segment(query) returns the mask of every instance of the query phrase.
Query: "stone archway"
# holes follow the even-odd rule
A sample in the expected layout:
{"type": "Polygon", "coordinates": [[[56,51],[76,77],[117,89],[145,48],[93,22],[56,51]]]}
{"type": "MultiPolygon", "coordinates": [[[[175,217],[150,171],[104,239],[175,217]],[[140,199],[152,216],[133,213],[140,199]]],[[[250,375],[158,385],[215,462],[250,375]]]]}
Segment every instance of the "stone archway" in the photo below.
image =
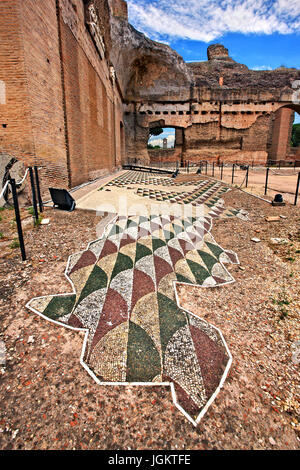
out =
{"type": "Polygon", "coordinates": [[[172,155],[172,161],[182,161],[185,149],[184,148],[184,143],[185,139],[184,137],[186,126],[185,121],[181,127],[171,115],[169,119],[154,119],[149,116],[144,117],[143,121],[139,116],[133,113],[125,116],[126,147],[128,163],[149,164],[151,160],[147,146],[149,138],[149,129],[157,127],[168,128],[175,128],[175,142],[174,155],[172,155]]]}
{"type": "MultiPolygon", "coordinates": [[[[169,135],[169,139],[171,136],[172,144],[173,145],[160,148],[156,148],[152,149],[148,147],[149,162],[154,164],[167,163],[182,164],[183,154],[184,129],[180,127],[170,126],[165,124],[158,126],[165,130],[172,130],[172,136],[169,135]],[[174,143],[172,142],[174,138],[174,143]]],[[[152,122],[149,128],[154,127],[152,122]]],[[[157,139],[161,138],[160,134],[157,139]]],[[[153,137],[153,138],[155,142],[155,137],[153,137]]],[[[162,134],[163,137],[165,134],[162,134]]]]}
{"type": "Polygon", "coordinates": [[[280,107],[274,114],[271,136],[271,140],[268,155],[269,161],[276,162],[280,161],[297,159],[300,160],[300,148],[298,147],[295,152],[291,151],[290,141],[295,111],[300,115],[300,104],[295,104],[291,103],[280,107]]]}

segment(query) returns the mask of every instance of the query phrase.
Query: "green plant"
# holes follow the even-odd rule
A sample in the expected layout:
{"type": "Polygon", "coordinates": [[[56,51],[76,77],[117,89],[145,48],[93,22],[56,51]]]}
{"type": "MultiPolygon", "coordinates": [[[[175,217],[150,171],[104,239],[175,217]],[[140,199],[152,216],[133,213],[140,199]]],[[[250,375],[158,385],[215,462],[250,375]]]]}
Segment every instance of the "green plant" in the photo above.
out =
{"type": "Polygon", "coordinates": [[[19,248],[20,246],[18,239],[14,239],[10,245],[11,250],[12,249],[19,248]]]}
{"type": "Polygon", "coordinates": [[[278,305],[279,309],[278,309],[280,314],[279,319],[282,320],[287,317],[289,312],[287,308],[288,304],[289,306],[291,302],[289,299],[287,294],[285,290],[285,288],[282,288],[281,292],[279,293],[277,298],[273,298],[272,301],[272,303],[278,305]]]}
{"type": "MultiPolygon", "coordinates": [[[[42,220],[43,220],[43,218],[40,213],[37,220],[35,220],[34,223],[35,227],[39,226],[40,225],[42,220]]],[[[27,208],[28,213],[31,215],[35,217],[35,212],[33,207],[31,206],[27,208]]]]}
{"type": "Polygon", "coordinates": [[[2,232],[0,232],[0,238],[1,240],[4,236],[2,232]]]}
{"type": "Polygon", "coordinates": [[[41,223],[43,219],[43,217],[40,213],[39,216],[37,220],[36,219],[34,223],[35,227],[38,227],[41,223]]]}
{"type": "Polygon", "coordinates": [[[300,144],[300,125],[298,122],[297,124],[293,124],[292,130],[291,141],[291,145],[294,147],[298,147],[300,144]]]}
{"type": "Polygon", "coordinates": [[[282,307],[280,311],[281,312],[280,317],[280,319],[283,319],[287,317],[288,315],[288,310],[286,308],[282,307]]]}

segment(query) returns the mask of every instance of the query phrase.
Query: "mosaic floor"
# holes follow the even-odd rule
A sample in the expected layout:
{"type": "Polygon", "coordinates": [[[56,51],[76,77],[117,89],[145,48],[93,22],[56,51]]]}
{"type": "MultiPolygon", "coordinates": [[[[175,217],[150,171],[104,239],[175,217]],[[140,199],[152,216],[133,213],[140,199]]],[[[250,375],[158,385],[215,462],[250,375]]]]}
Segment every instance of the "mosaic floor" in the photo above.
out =
{"type": "MultiPolygon", "coordinates": [[[[211,236],[212,214],[196,218],[191,216],[184,219],[172,215],[128,216],[118,216],[107,225],[101,238],[89,244],[86,250],[70,256],[65,274],[73,286],[73,293],[36,298],[27,303],[28,308],[53,322],[76,329],[84,329],[86,334],[80,362],[99,384],[170,385],[174,402],[183,414],[196,426],[219,391],[227,375],[231,362],[231,356],[220,330],[199,317],[180,308],[175,286],[177,282],[217,288],[234,280],[225,267],[226,263],[239,263],[236,254],[230,250],[223,250],[211,236]]],[[[204,186],[203,182],[195,201],[201,200],[201,190],[206,189],[206,202],[211,198],[213,212],[218,206],[218,197],[225,188],[204,186]]],[[[182,197],[186,202],[191,194],[182,197]]],[[[225,208],[219,215],[226,216],[225,208]]]]}
{"type": "Polygon", "coordinates": [[[188,181],[183,183],[177,181],[171,177],[162,176],[158,174],[156,177],[153,173],[142,172],[130,170],[125,173],[121,175],[109,182],[99,190],[102,190],[103,188],[112,186],[119,187],[125,187],[131,184],[139,184],[139,183],[149,185],[176,186],[183,186],[190,185],[192,181],[188,181]]]}
{"type": "Polygon", "coordinates": [[[189,204],[194,207],[205,206],[205,211],[211,218],[223,217],[231,217],[235,216],[247,221],[247,214],[241,209],[237,210],[232,208],[225,207],[222,199],[222,195],[230,190],[229,187],[220,182],[212,180],[202,180],[188,179],[184,182],[180,182],[168,177],[160,176],[155,177],[150,173],[140,173],[136,171],[129,171],[124,174],[116,178],[99,188],[99,191],[110,191],[112,187],[122,188],[133,193],[138,196],[147,198],[153,201],[160,202],[164,201],[181,205],[185,205],[189,204]],[[171,189],[158,189],[156,186],[168,187],[171,189]],[[188,185],[191,189],[183,190],[188,185]],[[154,188],[147,187],[148,185],[154,186],[154,188]],[[177,186],[176,190],[170,188],[177,186]],[[142,183],[145,187],[140,187],[142,183]]]}

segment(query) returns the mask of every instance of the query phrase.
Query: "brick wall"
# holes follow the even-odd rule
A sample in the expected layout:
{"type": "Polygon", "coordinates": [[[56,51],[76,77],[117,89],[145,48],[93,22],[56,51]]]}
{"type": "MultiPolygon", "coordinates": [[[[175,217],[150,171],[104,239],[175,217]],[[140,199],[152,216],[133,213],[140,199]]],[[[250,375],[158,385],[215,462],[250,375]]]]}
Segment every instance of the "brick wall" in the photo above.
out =
{"type": "Polygon", "coordinates": [[[291,133],[291,116],[294,112],[288,108],[280,108],[275,114],[275,118],[273,123],[272,142],[270,150],[269,155],[270,160],[274,161],[279,160],[285,160],[286,158],[288,147],[288,143],[291,133]]]}
{"type": "Polygon", "coordinates": [[[161,162],[180,162],[181,160],[182,150],[179,146],[179,148],[171,149],[148,149],[148,153],[150,158],[150,163],[154,163],[153,164],[161,162]]]}
{"type": "Polygon", "coordinates": [[[115,163],[114,156],[114,144],[113,105],[107,94],[103,83],[95,71],[84,52],[77,42],[68,26],[61,19],[63,66],[64,70],[68,139],[70,158],[71,185],[72,187],[101,175],[101,170],[107,169],[111,170],[115,163]]]}
{"type": "Polygon", "coordinates": [[[100,14],[99,24],[105,43],[105,54],[101,57],[85,23],[84,1],[79,0],[4,0],[0,2],[0,63],[0,153],[11,153],[19,158],[27,165],[35,164],[44,166],[41,172],[43,189],[53,186],[62,187],[73,187],[108,173],[124,160],[124,138],[122,101],[117,87],[111,77],[108,59],[110,44],[107,0],[94,0],[100,14]]]}
{"type": "Polygon", "coordinates": [[[33,135],[35,156],[34,162],[43,167],[42,173],[42,180],[45,185],[68,187],[69,183],[68,166],[65,135],[65,126],[63,102],[62,81],[59,47],[59,39],[56,6],[56,0],[26,0],[22,5],[22,23],[21,28],[28,87],[28,96],[31,118],[31,130],[33,135]]]}
{"type": "Polygon", "coordinates": [[[20,19],[20,5],[18,0],[1,0],[0,5],[0,69],[1,91],[2,89],[0,104],[0,154],[7,153],[24,161],[31,161],[34,151],[34,142],[31,124],[31,111],[28,98],[28,85],[22,40],[22,35],[20,19]]]}

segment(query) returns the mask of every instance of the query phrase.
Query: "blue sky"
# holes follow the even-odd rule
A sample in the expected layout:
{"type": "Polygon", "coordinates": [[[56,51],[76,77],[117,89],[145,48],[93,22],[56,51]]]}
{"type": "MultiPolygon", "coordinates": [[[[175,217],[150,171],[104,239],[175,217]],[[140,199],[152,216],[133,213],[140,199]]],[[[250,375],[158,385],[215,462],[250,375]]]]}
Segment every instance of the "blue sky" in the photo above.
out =
{"type": "MultiPolygon", "coordinates": [[[[135,28],[154,40],[168,44],[180,54],[186,62],[207,60],[207,46],[214,43],[221,43],[229,49],[229,55],[236,61],[242,63],[255,70],[271,70],[281,66],[300,68],[300,0],[152,0],[127,0],[128,5],[129,21],[135,28]]],[[[300,118],[298,114],[295,122],[300,122],[300,118]]]]}
{"type": "Polygon", "coordinates": [[[154,146],[157,145],[161,146],[161,148],[163,144],[162,142],[163,138],[167,138],[168,142],[168,148],[170,148],[174,146],[175,136],[175,132],[174,128],[164,128],[164,132],[158,136],[151,136],[149,139],[149,143],[154,146]]]}

